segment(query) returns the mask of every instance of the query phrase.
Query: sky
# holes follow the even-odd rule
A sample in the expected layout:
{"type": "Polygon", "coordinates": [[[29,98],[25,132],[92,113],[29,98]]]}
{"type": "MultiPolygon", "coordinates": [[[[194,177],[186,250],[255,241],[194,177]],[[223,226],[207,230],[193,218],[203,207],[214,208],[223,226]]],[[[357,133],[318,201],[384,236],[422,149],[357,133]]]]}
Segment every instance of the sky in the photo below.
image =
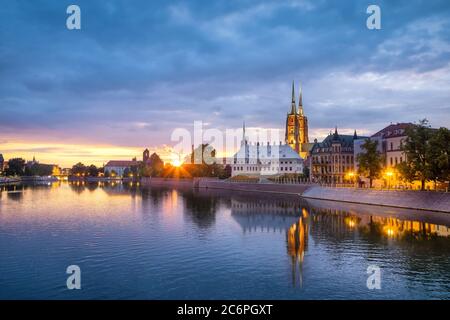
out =
{"type": "Polygon", "coordinates": [[[170,136],[178,128],[192,130],[194,121],[202,121],[205,128],[238,129],[245,120],[247,128],[284,129],[286,113],[290,110],[292,80],[296,85],[296,96],[301,82],[304,110],[308,117],[310,139],[323,139],[336,125],[340,133],[372,134],[393,122],[413,122],[426,117],[433,127],[450,126],[450,4],[448,0],[369,1],[279,0],[150,1],[102,0],[5,0],[0,3],[0,151],[6,159],[18,156],[68,166],[80,161],[99,165],[111,159],[129,159],[140,154],[146,147],[168,159],[175,143],[170,136]],[[381,31],[366,28],[367,8],[371,3],[381,7],[381,31]],[[81,30],[67,30],[67,8],[71,3],[81,7],[81,30]]]}

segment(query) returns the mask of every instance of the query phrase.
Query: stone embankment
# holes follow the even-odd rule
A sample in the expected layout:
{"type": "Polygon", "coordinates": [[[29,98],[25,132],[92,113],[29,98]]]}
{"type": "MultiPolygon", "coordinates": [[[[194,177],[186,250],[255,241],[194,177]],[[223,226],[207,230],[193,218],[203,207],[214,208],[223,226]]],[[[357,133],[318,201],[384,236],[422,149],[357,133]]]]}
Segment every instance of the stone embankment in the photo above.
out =
{"type": "Polygon", "coordinates": [[[433,211],[450,213],[450,193],[429,191],[402,191],[347,188],[339,188],[323,187],[312,184],[286,184],[264,183],[234,182],[208,178],[180,179],[150,178],[144,178],[140,181],[145,185],[175,187],[185,187],[209,189],[218,189],[231,190],[241,192],[256,192],[273,193],[292,194],[301,196],[307,199],[315,199],[362,204],[433,211]]]}
{"type": "Polygon", "coordinates": [[[335,201],[354,203],[405,208],[446,212],[450,212],[450,193],[445,192],[425,191],[407,191],[385,190],[364,189],[350,188],[331,188],[327,187],[313,186],[304,192],[302,195],[305,198],[335,201]]]}

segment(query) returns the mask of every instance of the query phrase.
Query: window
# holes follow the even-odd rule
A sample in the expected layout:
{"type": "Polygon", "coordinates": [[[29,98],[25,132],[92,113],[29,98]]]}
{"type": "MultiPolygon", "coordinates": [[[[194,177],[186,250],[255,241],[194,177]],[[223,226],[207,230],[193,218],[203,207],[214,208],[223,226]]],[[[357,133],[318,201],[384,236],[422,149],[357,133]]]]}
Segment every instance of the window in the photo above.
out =
{"type": "Polygon", "coordinates": [[[292,167],[289,167],[289,171],[292,171],[292,167]]]}
{"type": "Polygon", "coordinates": [[[391,141],[390,146],[390,150],[393,150],[393,143],[391,141]]]}
{"type": "Polygon", "coordinates": [[[391,156],[390,160],[390,164],[392,167],[393,163],[393,158],[391,156]]]}

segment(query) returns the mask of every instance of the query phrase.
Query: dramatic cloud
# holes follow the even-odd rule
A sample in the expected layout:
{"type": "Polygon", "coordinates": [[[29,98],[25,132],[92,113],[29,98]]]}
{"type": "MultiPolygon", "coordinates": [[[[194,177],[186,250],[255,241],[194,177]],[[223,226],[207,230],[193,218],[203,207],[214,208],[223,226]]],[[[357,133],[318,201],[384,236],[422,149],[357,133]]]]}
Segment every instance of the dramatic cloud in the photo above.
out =
{"type": "MultiPolygon", "coordinates": [[[[164,146],[171,144],[170,137],[173,130],[180,127],[191,129],[195,119],[220,129],[241,127],[244,118],[250,127],[282,128],[290,103],[290,86],[293,79],[302,83],[305,109],[309,119],[312,138],[320,138],[336,126],[347,132],[357,131],[367,135],[392,122],[416,121],[427,116],[433,126],[448,126],[450,121],[450,6],[448,0],[424,1],[376,1],[382,11],[382,30],[376,31],[366,29],[367,3],[359,1],[342,2],[297,0],[277,1],[170,1],[80,0],[76,3],[81,7],[82,30],[68,31],[65,24],[67,7],[73,1],[24,1],[6,0],[0,12],[0,138],[0,152],[6,153],[6,143],[46,143],[42,153],[55,153],[54,145],[67,144],[77,146],[107,146],[135,152],[149,145],[164,151],[164,146]]],[[[24,151],[10,146],[8,156],[24,151]]],[[[31,146],[24,149],[32,153],[31,146]]]]}

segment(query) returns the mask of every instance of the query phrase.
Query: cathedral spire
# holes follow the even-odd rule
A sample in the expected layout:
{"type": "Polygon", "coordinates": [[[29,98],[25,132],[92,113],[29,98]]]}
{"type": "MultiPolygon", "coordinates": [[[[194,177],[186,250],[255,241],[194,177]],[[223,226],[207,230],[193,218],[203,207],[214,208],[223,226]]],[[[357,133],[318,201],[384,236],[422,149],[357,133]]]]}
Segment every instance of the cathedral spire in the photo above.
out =
{"type": "Polygon", "coordinates": [[[245,119],[243,122],[243,133],[242,140],[241,144],[244,145],[246,141],[245,130],[245,119]]]}
{"type": "Polygon", "coordinates": [[[302,101],[302,88],[300,83],[300,92],[299,99],[298,112],[302,117],[304,113],[302,101]]]}
{"type": "Polygon", "coordinates": [[[291,110],[291,114],[297,114],[296,109],[295,97],[294,84],[294,80],[292,83],[292,95],[291,110]]]}

